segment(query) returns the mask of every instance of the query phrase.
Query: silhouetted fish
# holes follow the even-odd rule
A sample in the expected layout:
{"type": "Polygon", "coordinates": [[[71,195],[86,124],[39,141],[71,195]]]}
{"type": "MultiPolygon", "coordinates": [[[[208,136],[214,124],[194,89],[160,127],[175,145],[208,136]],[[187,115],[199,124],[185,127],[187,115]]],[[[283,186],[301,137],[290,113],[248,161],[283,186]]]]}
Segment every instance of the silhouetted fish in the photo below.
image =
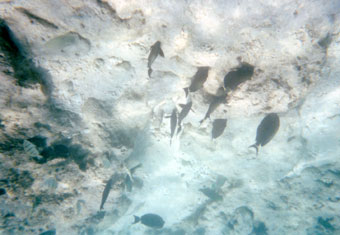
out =
{"type": "Polygon", "coordinates": [[[254,72],[254,66],[251,65],[247,63],[242,63],[240,67],[233,71],[230,71],[224,78],[224,86],[226,90],[231,89],[229,90],[234,90],[242,83],[251,78],[254,72]]]}
{"type": "Polygon", "coordinates": [[[256,139],[256,143],[255,144],[250,146],[250,147],[254,147],[256,150],[256,154],[258,154],[258,147],[266,145],[274,136],[278,130],[280,125],[280,123],[279,116],[275,113],[271,113],[267,115],[266,115],[264,119],[261,122],[257,129],[256,139]]]}
{"type": "Polygon", "coordinates": [[[198,90],[203,87],[204,82],[207,80],[208,74],[210,67],[206,66],[202,67],[198,67],[197,73],[193,76],[190,87],[184,88],[186,95],[187,96],[189,92],[194,92],[198,90]]]}
{"type": "Polygon", "coordinates": [[[107,199],[111,189],[114,182],[114,177],[111,177],[107,183],[103,192],[102,197],[100,208],[100,210],[102,210],[105,202],[106,202],[107,199]]]}
{"type": "Polygon", "coordinates": [[[210,103],[209,107],[205,116],[200,122],[201,123],[202,123],[208,118],[209,118],[212,113],[221,103],[225,103],[226,101],[227,94],[225,94],[221,96],[214,96],[214,98],[213,98],[211,103],[210,103]]]}
{"type": "Polygon", "coordinates": [[[172,139],[175,132],[176,127],[177,123],[177,112],[176,108],[174,108],[171,115],[170,120],[171,136],[170,140],[170,144],[171,146],[172,139]]]}
{"type": "Polygon", "coordinates": [[[149,227],[156,228],[161,228],[163,227],[165,222],[164,221],[159,215],[149,213],[142,216],[141,217],[135,216],[134,217],[135,220],[133,224],[140,222],[145,225],[149,227]]]}
{"type": "Polygon", "coordinates": [[[212,135],[212,139],[218,138],[223,133],[225,128],[227,124],[227,119],[215,119],[213,122],[212,135]]]}
{"type": "Polygon", "coordinates": [[[161,48],[161,43],[162,42],[158,41],[153,45],[151,46],[151,50],[148,59],[148,74],[150,78],[151,76],[152,70],[151,66],[157,57],[159,55],[163,57],[164,57],[164,54],[161,48]]]}
{"type": "Polygon", "coordinates": [[[182,105],[181,104],[182,109],[178,116],[178,124],[177,135],[181,130],[181,124],[182,120],[186,117],[191,109],[192,105],[192,103],[191,99],[186,103],[188,104],[182,105]]]}

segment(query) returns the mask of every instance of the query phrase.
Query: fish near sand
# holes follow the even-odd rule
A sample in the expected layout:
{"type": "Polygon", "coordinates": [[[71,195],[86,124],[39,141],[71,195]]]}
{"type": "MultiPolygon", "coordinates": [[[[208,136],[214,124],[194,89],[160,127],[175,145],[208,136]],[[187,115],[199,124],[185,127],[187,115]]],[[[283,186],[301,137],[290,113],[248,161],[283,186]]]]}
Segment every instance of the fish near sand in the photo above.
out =
{"type": "Polygon", "coordinates": [[[254,66],[253,66],[245,62],[241,64],[241,67],[237,68],[234,70],[229,72],[224,78],[224,86],[226,90],[231,89],[229,90],[234,90],[242,83],[248,80],[253,76],[254,70],[254,66]]]}
{"type": "Polygon", "coordinates": [[[223,94],[225,95],[218,96],[214,96],[211,103],[210,104],[205,116],[200,122],[201,125],[206,119],[210,117],[210,116],[217,107],[221,104],[226,102],[226,100],[227,94],[223,94]]]}
{"type": "Polygon", "coordinates": [[[182,109],[178,116],[178,124],[177,135],[181,130],[181,123],[183,120],[188,114],[191,109],[192,105],[192,103],[191,98],[186,104],[181,106],[182,108],[182,109]]]}
{"type": "Polygon", "coordinates": [[[206,66],[202,67],[198,67],[197,73],[193,76],[190,87],[184,88],[186,95],[187,96],[189,92],[194,92],[202,88],[206,80],[207,80],[208,74],[210,67],[206,66]]]}
{"type": "Polygon", "coordinates": [[[135,216],[134,217],[135,220],[133,224],[140,222],[145,225],[149,227],[156,228],[161,228],[163,227],[165,222],[164,221],[161,216],[154,214],[150,213],[142,216],[141,217],[135,216]]]}
{"type": "Polygon", "coordinates": [[[162,42],[158,41],[156,43],[151,46],[151,50],[148,59],[148,74],[150,78],[153,70],[152,70],[151,66],[157,57],[159,55],[163,57],[164,57],[164,54],[161,48],[161,43],[162,42]]]}
{"type": "Polygon", "coordinates": [[[212,139],[215,139],[222,135],[227,124],[227,119],[215,119],[213,122],[212,135],[212,139]]]}
{"type": "Polygon", "coordinates": [[[264,119],[261,122],[257,129],[256,139],[256,143],[250,146],[250,147],[254,147],[256,150],[256,154],[258,154],[258,147],[266,145],[275,135],[279,128],[280,124],[279,116],[275,113],[271,113],[267,115],[266,115],[264,119]]]}

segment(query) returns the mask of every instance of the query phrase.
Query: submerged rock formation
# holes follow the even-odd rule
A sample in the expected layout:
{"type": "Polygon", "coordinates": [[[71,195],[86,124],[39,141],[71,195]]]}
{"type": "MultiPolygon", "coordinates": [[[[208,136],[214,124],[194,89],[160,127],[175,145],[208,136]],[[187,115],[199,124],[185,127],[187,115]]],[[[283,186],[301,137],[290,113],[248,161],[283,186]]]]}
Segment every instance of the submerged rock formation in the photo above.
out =
{"type": "Polygon", "coordinates": [[[243,1],[163,1],[79,0],[65,1],[43,0],[29,1],[7,0],[0,3],[0,234],[318,234],[339,233],[339,197],[335,194],[339,191],[340,75],[340,5],[335,1],[243,1]],[[280,129],[257,155],[248,146],[254,142],[257,126],[267,113],[277,113],[280,118],[280,129]],[[181,131],[175,132],[170,146],[170,122],[166,119],[173,112],[178,113],[189,98],[191,103],[180,123],[181,131]],[[158,214],[165,222],[162,228],[147,227],[140,223],[133,225],[133,215],[158,214]],[[152,61],[152,77],[148,75],[148,59],[151,46],[160,41],[163,55],[152,61]],[[205,73],[194,92],[184,93],[183,88],[189,88],[197,70],[202,67],[209,68],[209,74],[205,73]],[[212,122],[216,119],[229,120],[225,131],[215,130],[219,137],[211,141],[212,122]],[[209,114],[210,118],[199,124],[214,96],[224,98],[209,114]],[[106,193],[104,210],[99,210],[104,190],[106,193]],[[114,183],[107,184],[111,177],[115,178],[114,183]]]}

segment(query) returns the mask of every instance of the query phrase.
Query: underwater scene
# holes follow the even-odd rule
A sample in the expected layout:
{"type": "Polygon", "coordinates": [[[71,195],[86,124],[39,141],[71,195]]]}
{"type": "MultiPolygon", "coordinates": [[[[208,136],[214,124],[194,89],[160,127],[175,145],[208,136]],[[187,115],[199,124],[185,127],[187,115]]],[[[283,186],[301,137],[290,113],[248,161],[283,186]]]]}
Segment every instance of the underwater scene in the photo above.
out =
{"type": "Polygon", "coordinates": [[[0,0],[0,235],[237,235],[340,235],[340,0],[60,0],[0,0]]]}

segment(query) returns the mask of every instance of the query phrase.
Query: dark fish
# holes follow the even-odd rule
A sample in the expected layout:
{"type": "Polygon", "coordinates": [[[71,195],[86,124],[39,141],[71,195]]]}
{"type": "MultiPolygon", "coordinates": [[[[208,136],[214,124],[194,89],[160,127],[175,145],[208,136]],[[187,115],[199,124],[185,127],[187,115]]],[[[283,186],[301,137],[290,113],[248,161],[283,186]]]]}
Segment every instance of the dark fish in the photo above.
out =
{"type": "Polygon", "coordinates": [[[227,94],[223,94],[225,95],[218,96],[214,96],[213,100],[212,101],[209,106],[209,107],[205,116],[200,122],[201,123],[202,123],[208,118],[209,118],[212,113],[221,103],[225,103],[226,101],[227,94]]]}
{"type": "Polygon", "coordinates": [[[178,124],[177,135],[181,130],[181,124],[182,120],[186,117],[191,109],[192,105],[192,101],[191,100],[187,102],[188,103],[184,105],[183,104],[182,109],[178,116],[178,124]]]}
{"type": "Polygon", "coordinates": [[[202,88],[206,80],[207,80],[208,74],[210,67],[207,66],[203,67],[198,67],[197,73],[193,76],[190,87],[184,88],[186,95],[187,96],[189,92],[194,92],[202,88]]]}
{"type": "Polygon", "coordinates": [[[254,147],[256,150],[257,155],[258,153],[258,147],[266,145],[274,136],[278,130],[280,125],[280,123],[279,116],[275,113],[271,113],[267,115],[266,115],[264,119],[261,122],[257,129],[256,139],[256,143],[255,144],[250,146],[250,147],[254,147]]]}
{"type": "Polygon", "coordinates": [[[230,71],[224,78],[224,86],[226,90],[231,89],[229,90],[234,90],[242,83],[250,79],[252,76],[254,72],[254,66],[251,65],[247,63],[242,63],[240,67],[233,71],[230,71]]]}
{"type": "Polygon", "coordinates": [[[148,74],[150,78],[151,76],[152,70],[151,66],[157,57],[159,55],[163,57],[164,57],[164,54],[161,48],[161,43],[162,42],[158,41],[153,45],[151,46],[151,50],[148,59],[148,74]]]}
{"type": "Polygon", "coordinates": [[[213,139],[218,138],[223,133],[227,123],[227,119],[216,119],[213,121],[212,138],[213,139]]]}
{"type": "Polygon", "coordinates": [[[164,221],[159,215],[149,213],[142,216],[141,217],[135,216],[134,217],[135,220],[133,224],[140,222],[145,225],[154,228],[161,228],[163,227],[165,222],[164,221]]]}
{"type": "Polygon", "coordinates": [[[103,192],[102,197],[100,208],[100,210],[102,210],[105,202],[106,202],[107,199],[109,194],[112,187],[113,181],[114,181],[112,176],[107,183],[103,192]]]}
{"type": "Polygon", "coordinates": [[[204,188],[200,189],[201,192],[212,200],[214,201],[218,201],[223,199],[223,198],[216,190],[209,188],[204,188]]]}
{"type": "Polygon", "coordinates": [[[171,143],[173,136],[174,135],[177,123],[177,112],[176,108],[174,108],[171,115],[170,120],[171,133],[170,144],[171,146],[171,143]]]}

